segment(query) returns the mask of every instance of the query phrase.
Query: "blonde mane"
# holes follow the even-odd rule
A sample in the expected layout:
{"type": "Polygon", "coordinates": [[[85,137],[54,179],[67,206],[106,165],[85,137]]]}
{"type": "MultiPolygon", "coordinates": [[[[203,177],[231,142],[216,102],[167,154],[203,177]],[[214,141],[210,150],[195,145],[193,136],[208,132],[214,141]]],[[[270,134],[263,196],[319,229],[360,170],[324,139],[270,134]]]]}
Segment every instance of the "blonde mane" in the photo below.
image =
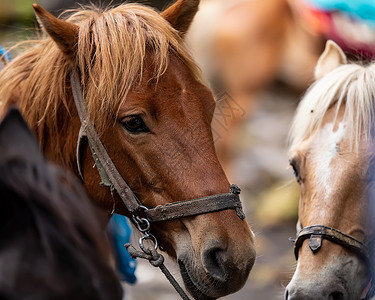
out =
{"type": "Polygon", "coordinates": [[[375,104],[375,63],[366,66],[354,64],[343,65],[335,69],[313,84],[309,89],[298,107],[289,135],[291,148],[293,148],[311,135],[316,130],[321,126],[324,117],[327,112],[337,102],[336,117],[340,106],[345,105],[344,121],[353,126],[350,131],[352,135],[350,138],[354,149],[357,149],[361,138],[368,140],[371,136],[371,129],[373,125],[375,104]]]}
{"type": "MultiPolygon", "coordinates": [[[[200,80],[200,71],[185,48],[181,36],[157,12],[148,7],[136,4],[125,4],[114,8],[106,9],[93,8],[70,11],[71,15],[65,19],[80,26],[79,32],[78,47],[75,63],[82,75],[82,84],[89,114],[100,135],[108,126],[112,126],[119,107],[126,97],[131,88],[141,81],[145,65],[145,57],[151,54],[153,58],[154,75],[157,80],[165,71],[169,63],[168,58],[170,53],[177,55],[191,71],[196,78],[200,80]]],[[[69,60],[47,35],[38,40],[32,41],[33,45],[0,72],[0,93],[1,97],[0,116],[16,97],[18,106],[29,124],[37,135],[41,146],[48,137],[52,137],[64,129],[71,120],[69,115],[75,110],[72,104],[70,88],[68,82],[72,66],[69,60]]],[[[64,151],[62,144],[59,151],[64,151]]]]}

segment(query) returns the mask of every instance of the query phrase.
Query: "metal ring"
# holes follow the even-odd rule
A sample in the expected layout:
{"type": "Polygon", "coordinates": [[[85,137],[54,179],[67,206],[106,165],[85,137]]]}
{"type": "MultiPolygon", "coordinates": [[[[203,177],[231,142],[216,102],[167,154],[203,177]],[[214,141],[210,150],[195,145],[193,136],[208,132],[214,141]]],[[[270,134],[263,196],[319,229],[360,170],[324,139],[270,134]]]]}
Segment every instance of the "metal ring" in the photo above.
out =
{"type": "Polygon", "coordinates": [[[139,245],[143,252],[147,254],[149,254],[151,253],[150,250],[145,247],[143,243],[145,242],[143,241],[148,239],[153,241],[152,242],[154,243],[154,249],[156,250],[158,248],[158,244],[157,240],[155,236],[151,234],[147,234],[143,236],[139,239],[139,245]]]}
{"type": "Polygon", "coordinates": [[[148,208],[142,205],[141,206],[140,204],[139,209],[141,209],[145,211],[149,210],[148,209],[148,208]]]}
{"type": "Polygon", "coordinates": [[[151,225],[149,220],[145,218],[140,218],[137,216],[133,216],[133,219],[137,227],[140,232],[144,233],[150,230],[150,227],[151,225]]]}
{"type": "MultiPolygon", "coordinates": [[[[133,214],[132,216],[133,220],[137,227],[140,232],[144,233],[150,230],[150,220],[149,220],[146,218],[140,217],[136,214],[133,214]]],[[[141,204],[138,209],[139,210],[147,211],[149,209],[141,204]]]]}

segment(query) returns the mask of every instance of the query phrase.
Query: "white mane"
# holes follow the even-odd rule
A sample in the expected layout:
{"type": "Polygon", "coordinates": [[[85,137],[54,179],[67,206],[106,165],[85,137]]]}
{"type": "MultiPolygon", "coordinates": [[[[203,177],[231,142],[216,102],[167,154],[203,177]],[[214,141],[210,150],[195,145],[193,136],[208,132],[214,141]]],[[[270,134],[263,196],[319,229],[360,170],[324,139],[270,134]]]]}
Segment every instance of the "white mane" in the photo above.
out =
{"type": "Polygon", "coordinates": [[[319,128],[328,109],[337,103],[337,112],[342,105],[346,105],[344,119],[352,127],[352,145],[357,149],[360,138],[369,139],[371,134],[371,129],[374,120],[375,98],[375,62],[367,66],[352,64],[343,65],[335,69],[313,84],[306,93],[297,110],[290,132],[290,144],[292,148],[310,136],[315,130],[319,128]]]}

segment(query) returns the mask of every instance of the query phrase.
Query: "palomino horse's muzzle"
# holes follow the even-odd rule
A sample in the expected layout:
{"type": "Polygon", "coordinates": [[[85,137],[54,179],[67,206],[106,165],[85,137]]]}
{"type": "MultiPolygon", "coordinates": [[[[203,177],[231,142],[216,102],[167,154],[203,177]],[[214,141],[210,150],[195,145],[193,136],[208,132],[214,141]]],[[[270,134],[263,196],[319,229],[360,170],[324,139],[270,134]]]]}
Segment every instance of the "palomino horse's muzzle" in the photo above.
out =
{"type": "MultiPolygon", "coordinates": [[[[369,270],[371,270],[371,259],[368,248],[367,244],[360,241],[351,236],[340,231],[334,228],[322,225],[313,225],[302,228],[303,229],[297,228],[298,232],[295,239],[291,238],[288,239],[294,243],[294,253],[296,260],[298,260],[299,250],[305,240],[309,240],[309,248],[314,254],[318,252],[322,246],[323,238],[337,244],[353,252],[361,258],[365,263],[369,270]]],[[[371,274],[371,287],[366,295],[365,300],[371,299],[375,294],[375,286],[373,280],[373,274],[371,274]]]]}

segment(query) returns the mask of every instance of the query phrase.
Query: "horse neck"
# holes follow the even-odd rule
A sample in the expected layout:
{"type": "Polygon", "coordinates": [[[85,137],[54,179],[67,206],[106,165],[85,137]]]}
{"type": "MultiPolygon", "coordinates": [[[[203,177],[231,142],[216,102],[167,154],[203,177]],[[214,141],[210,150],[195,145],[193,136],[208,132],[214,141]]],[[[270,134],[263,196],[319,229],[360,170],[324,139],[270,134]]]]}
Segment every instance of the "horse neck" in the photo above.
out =
{"type": "Polygon", "coordinates": [[[67,109],[61,102],[58,107],[55,116],[48,116],[46,120],[46,124],[39,125],[34,122],[31,126],[32,130],[36,135],[40,145],[40,148],[47,159],[68,168],[75,173],[77,173],[76,152],[76,147],[78,138],[78,134],[80,126],[80,122],[73,103],[73,99],[69,96],[69,105],[67,109]],[[46,125],[50,122],[49,118],[54,119],[56,126],[51,128],[46,125]]]}
{"type": "MultiPolygon", "coordinates": [[[[44,154],[47,159],[53,161],[58,164],[68,168],[75,173],[78,174],[76,158],[76,148],[80,123],[78,117],[76,113],[72,113],[73,110],[70,110],[71,116],[65,108],[61,108],[60,111],[63,119],[59,120],[58,124],[61,124],[61,131],[55,134],[50,132],[48,128],[44,128],[44,136],[43,141],[41,144],[41,148],[44,154]]],[[[38,137],[39,141],[42,140],[38,137]]]]}
{"type": "MultiPolygon", "coordinates": [[[[76,164],[75,153],[76,144],[80,125],[78,115],[75,108],[73,99],[68,88],[62,85],[57,86],[56,82],[63,80],[60,76],[53,73],[53,67],[51,67],[44,73],[48,74],[49,81],[42,75],[34,71],[34,69],[41,69],[36,58],[38,54],[37,52],[32,55],[27,53],[18,58],[0,73],[0,91],[3,103],[0,106],[0,115],[3,115],[9,106],[15,105],[19,108],[23,116],[39,142],[39,147],[47,159],[69,168],[74,172],[77,170],[76,164]],[[53,101],[47,102],[52,97],[53,101]]],[[[68,77],[64,80],[68,81],[68,77]]]]}

